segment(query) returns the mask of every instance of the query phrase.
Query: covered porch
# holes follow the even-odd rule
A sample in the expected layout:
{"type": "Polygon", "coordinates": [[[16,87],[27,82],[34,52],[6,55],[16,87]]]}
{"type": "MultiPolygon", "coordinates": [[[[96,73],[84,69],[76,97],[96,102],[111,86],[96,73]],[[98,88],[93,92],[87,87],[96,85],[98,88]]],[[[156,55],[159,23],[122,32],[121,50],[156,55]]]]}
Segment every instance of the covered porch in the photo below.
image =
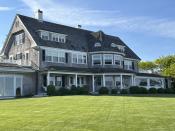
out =
{"type": "Polygon", "coordinates": [[[69,72],[49,71],[42,74],[42,85],[45,89],[46,91],[46,87],[49,85],[53,85],[58,89],[62,87],[64,87],[70,89],[73,85],[77,87],[81,87],[85,86],[88,88],[89,92],[94,93],[98,92],[101,87],[107,87],[109,90],[114,89],[128,89],[129,87],[134,85],[134,74],[118,73],[107,73],[99,74],[101,73],[96,74],[92,73],[79,73],[69,72]]]}

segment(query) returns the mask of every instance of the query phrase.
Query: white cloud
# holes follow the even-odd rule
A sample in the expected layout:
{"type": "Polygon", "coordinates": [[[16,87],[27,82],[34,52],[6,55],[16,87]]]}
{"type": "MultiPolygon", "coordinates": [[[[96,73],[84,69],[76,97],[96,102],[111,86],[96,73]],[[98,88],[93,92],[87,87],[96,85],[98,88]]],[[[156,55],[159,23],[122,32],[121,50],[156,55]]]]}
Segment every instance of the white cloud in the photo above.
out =
{"type": "Polygon", "coordinates": [[[64,5],[56,3],[52,0],[24,0],[20,0],[22,1],[32,10],[30,11],[35,11],[38,9],[42,9],[44,12],[44,18],[45,18],[51,21],[57,22],[63,24],[74,26],[80,24],[86,26],[98,26],[105,27],[114,28],[127,31],[136,32],[148,33],[150,34],[162,36],[164,37],[175,38],[175,21],[173,20],[164,19],[160,19],[138,16],[140,17],[135,17],[123,16],[120,11],[116,10],[97,10],[87,9],[76,7],[71,7],[68,5],[64,5]]]}
{"type": "Polygon", "coordinates": [[[13,9],[14,8],[4,6],[0,6],[0,11],[8,11],[13,9]]]}

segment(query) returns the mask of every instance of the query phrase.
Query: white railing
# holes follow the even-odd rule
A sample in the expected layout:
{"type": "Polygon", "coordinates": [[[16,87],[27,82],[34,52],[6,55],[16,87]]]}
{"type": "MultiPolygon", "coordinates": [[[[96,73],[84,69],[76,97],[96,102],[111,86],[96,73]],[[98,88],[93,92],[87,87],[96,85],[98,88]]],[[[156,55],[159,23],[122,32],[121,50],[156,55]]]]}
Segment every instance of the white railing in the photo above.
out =
{"type": "Polygon", "coordinates": [[[7,63],[12,64],[23,65],[28,66],[29,65],[27,61],[22,61],[21,59],[19,60],[14,60],[4,59],[0,61],[2,62],[0,63],[7,63]]]}

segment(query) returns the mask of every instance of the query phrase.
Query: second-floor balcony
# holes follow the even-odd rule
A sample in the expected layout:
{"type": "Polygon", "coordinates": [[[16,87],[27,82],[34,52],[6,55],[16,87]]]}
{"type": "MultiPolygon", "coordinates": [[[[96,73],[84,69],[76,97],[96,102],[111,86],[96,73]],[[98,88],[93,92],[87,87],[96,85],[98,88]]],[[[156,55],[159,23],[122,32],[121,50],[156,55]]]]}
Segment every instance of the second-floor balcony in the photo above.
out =
{"type": "Polygon", "coordinates": [[[25,66],[30,66],[30,62],[25,60],[20,59],[18,60],[13,60],[7,59],[3,59],[2,58],[1,63],[7,63],[20,65],[25,66]]]}

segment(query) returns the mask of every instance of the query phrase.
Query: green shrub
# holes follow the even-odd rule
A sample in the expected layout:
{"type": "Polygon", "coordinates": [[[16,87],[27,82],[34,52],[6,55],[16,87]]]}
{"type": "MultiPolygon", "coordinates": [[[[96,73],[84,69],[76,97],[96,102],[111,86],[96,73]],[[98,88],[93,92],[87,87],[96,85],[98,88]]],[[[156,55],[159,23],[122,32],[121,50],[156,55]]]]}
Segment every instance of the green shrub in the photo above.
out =
{"type": "Polygon", "coordinates": [[[78,95],[79,94],[79,90],[77,89],[80,88],[75,86],[75,85],[72,85],[70,90],[70,94],[73,95],[78,95]]]}
{"type": "Polygon", "coordinates": [[[99,90],[99,94],[109,94],[109,91],[107,87],[101,87],[99,90]]]}
{"type": "Polygon", "coordinates": [[[165,88],[165,93],[169,94],[173,94],[174,92],[175,91],[171,88],[165,88]]]}
{"type": "Polygon", "coordinates": [[[158,93],[162,94],[165,93],[165,89],[163,88],[158,88],[157,90],[157,94],[158,93]]]}
{"type": "Polygon", "coordinates": [[[111,92],[111,94],[117,94],[118,92],[118,90],[116,89],[112,89],[111,92]]]}
{"type": "Polygon", "coordinates": [[[48,85],[47,88],[47,94],[48,96],[52,96],[56,95],[56,90],[54,85],[48,85]]]}
{"type": "Polygon", "coordinates": [[[81,95],[85,95],[89,94],[88,87],[86,86],[82,86],[84,87],[79,87],[78,90],[79,93],[77,93],[81,95]]]}
{"type": "Polygon", "coordinates": [[[121,89],[120,94],[128,94],[128,89],[121,89]]]}
{"type": "Polygon", "coordinates": [[[66,88],[62,87],[58,89],[60,90],[56,91],[58,93],[55,95],[61,95],[59,96],[68,95],[70,94],[70,90],[66,88]]]}
{"type": "Polygon", "coordinates": [[[152,87],[153,88],[149,88],[148,92],[151,94],[156,94],[157,93],[157,89],[152,87]]]}
{"type": "Polygon", "coordinates": [[[132,86],[129,88],[129,92],[132,94],[139,94],[140,92],[140,88],[137,86],[132,86]]]}
{"type": "Polygon", "coordinates": [[[139,90],[140,90],[139,93],[142,94],[147,94],[148,92],[147,88],[143,87],[140,87],[139,90]]]}

